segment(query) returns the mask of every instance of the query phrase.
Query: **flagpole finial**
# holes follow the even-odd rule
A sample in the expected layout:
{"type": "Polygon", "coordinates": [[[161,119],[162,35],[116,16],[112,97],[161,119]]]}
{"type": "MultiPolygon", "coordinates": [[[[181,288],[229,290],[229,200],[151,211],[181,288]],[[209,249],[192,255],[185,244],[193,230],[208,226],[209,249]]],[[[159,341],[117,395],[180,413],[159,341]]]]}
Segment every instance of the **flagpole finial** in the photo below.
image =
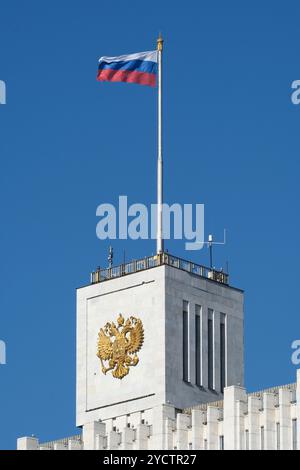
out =
{"type": "Polygon", "coordinates": [[[162,51],[163,47],[163,41],[164,43],[161,33],[159,33],[159,36],[157,40],[157,49],[158,51],[162,51]]]}

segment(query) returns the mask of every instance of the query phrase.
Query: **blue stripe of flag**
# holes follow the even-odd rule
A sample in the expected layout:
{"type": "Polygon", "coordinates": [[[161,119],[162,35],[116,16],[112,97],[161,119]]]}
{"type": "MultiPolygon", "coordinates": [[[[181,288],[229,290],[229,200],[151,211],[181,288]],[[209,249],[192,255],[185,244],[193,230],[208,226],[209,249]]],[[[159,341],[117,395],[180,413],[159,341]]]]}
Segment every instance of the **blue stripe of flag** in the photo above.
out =
{"type": "Polygon", "coordinates": [[[114,70],[121,70],[136,71],[157,74],[157,64],[156,62],[140,60],[133,60],[131,61],[121,61],[108,63],[108,62],[103,61],[99,63],[99,70],[111,69],[114,70]]]}

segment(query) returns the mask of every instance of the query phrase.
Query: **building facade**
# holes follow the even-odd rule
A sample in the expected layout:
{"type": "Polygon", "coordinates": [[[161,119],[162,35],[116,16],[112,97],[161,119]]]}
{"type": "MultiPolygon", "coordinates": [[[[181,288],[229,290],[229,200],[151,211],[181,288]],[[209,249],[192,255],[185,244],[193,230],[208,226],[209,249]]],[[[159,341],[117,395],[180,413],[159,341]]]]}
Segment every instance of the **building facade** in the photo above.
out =
{"type": "Polygon", "coordinates": [[[77,290],[77,365],[76,424],[82,431],[78,436],[41,445],[36,438],[18,438],[18,449],[149,449],[208,450],[227,449],[299,449],[300,374],[296,384],[249,395],[244,390],[244,296],[242,291],[229,285],[227,275],[166,254],[163,254],[92,273],[91,284],[77,290]]]}
{"type": "Polygon", "coordinates": [[[157,406],[151,409],[109,419],[102,422],[98,421],[88,423],[83,426],[82,434],[71,438],[47,443],[39,443],[38,438],[26,437],[18,439],[18,450],[75,450],[79,449],[100,450],[214,450],[295,450],[300,449],[300,369],[297,375],[297,383],[267,390],[247,395],[245,389],[237,386],[225,387],[224,400],[217,402],[200,405],[181,411],[170,405],[157,406]]]}

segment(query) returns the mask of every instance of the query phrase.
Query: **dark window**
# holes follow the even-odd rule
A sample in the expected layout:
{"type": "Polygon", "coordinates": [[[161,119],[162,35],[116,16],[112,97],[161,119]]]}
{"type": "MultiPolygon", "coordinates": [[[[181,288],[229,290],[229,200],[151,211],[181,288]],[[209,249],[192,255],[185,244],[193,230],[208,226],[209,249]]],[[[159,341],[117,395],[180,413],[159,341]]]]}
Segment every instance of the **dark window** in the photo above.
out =
{"type": "Polygon", "coordinates": [[[265,446],[264,439],[264,428],[262,425],[261,430],[261,450],[264,450],[265,446]]]}
{"type": "Polygon", "coordinates": [[[195,358],[196,378],[196,385],[201,386],[201,319],[200,312],[195,314],[195,358]]]}
{"type": "Polygon", "coordinates": [[[213,351],[213,319],[209,317],[208,322],[208,388],[212,390],[214,385],[213,380],[213,366],[214,362],[213,351]]]}
{"type": "Polygon", "coordinates": [[[188,307],[187,302],[184,302],[183,319],[183,380],[187,382],[189,381],[189,360],[188,356],[189,338],[188,323],[189,325],[188,316],[188,307]]]}
{"type": "Polygon", "coordinates": [[[226,385],[226,333],[225,322],[220,323],[220,384],[221,392],[222,394],[226,385]]]}
{"type": "Polygon", "coordinates": [[[280,423],[276,423],[276,436],[277,446],[277,450],[280,450],[281,445],[280,440],[280,423]]]}
{"type": "Polygon", "coordinates": [[[224,436],[219,436],[219,450],[224,450],[224,436]]]}
{"type": "Polygon", "coordinates": [[[293,446],[293,450],[297,450],[297,419],[293,419],[292,422],[292,434],[293,446]]]}

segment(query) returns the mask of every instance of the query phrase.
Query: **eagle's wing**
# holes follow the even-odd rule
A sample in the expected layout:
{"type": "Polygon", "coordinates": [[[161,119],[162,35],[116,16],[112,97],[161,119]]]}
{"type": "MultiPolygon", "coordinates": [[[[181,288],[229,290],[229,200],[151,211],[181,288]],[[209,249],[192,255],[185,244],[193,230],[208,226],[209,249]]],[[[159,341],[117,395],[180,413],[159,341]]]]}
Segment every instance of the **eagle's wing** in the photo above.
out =
{"type": "Polygon", "coordinates": [[[100,359],[105,360],[109,360],[112,356],[112,343],[109,337],[104,333],[103,329],[101,329],[98,335],[98,350],[97,355],[100,359]]]}
{"type": "Polygon", "coordinates": [[[144,340],[144,331],[142,323],[140,319],[136,320],[135,326],[130,330],[130,340],[129,344],[126,349],[128,353],[134,353],[138,352],[141,348],[143,344],[144,340]]]}

